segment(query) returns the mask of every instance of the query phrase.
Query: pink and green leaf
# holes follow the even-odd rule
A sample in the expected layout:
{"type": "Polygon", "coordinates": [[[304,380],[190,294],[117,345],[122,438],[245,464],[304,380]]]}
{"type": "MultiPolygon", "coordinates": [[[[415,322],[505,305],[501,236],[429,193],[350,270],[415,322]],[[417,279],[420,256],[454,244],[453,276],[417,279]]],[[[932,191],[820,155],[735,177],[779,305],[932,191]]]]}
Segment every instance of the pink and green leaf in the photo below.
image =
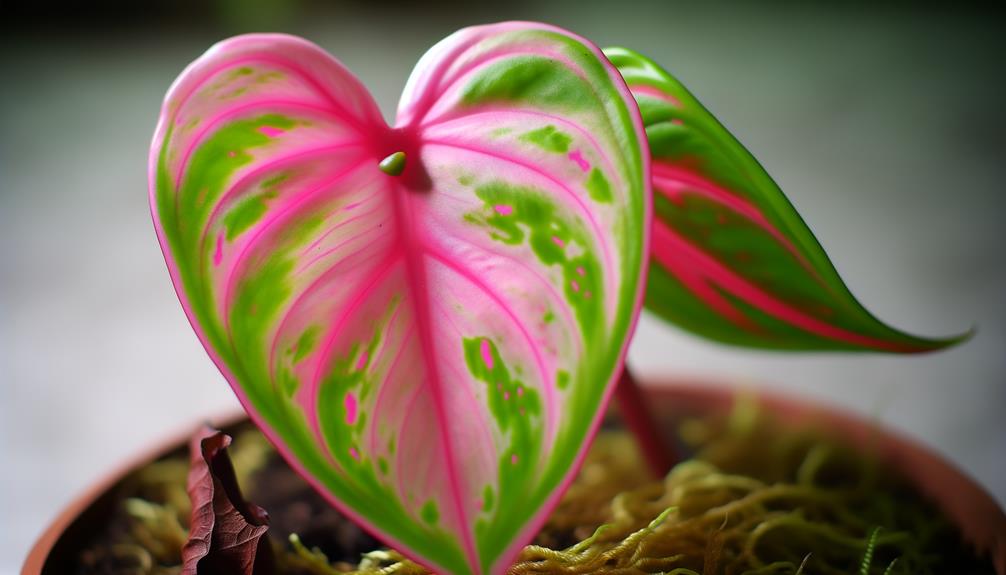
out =
{"type": "Polygon", "coordinates": [[[179,298],[198,336],[251,415],[297,470],[334,504],[384,539],[441,573],[501,573],[543,522],[582,456],[621,370],[629,335],[640,307],[650,219],[649,154],[638,110],[620,75],[591,43],[560,29],[531,22],[465,28],[436,45],[418,64],[403,93],[395,127],[386,126],[369,92],[343,66],[312,43],[284,35],[248,35],[221,42],[185,70],[167,95],[150,154],[151,202],[158,236],[179,298]]]}
{"type": "Polygon", "coordinates": [[[608,48],[605,53],[622,74],[639,105],[651,149],[654,216],[646,307],[663,319],[699,335],[722,342],[758,348],[808,350],[871,350],[895,352],[920,352],[943,348],[961,339],[926,339],[906,334],[879,321],[854,298],[803,220],[759,163],[675,78],[648,58],[623,48],[608,48]]]}

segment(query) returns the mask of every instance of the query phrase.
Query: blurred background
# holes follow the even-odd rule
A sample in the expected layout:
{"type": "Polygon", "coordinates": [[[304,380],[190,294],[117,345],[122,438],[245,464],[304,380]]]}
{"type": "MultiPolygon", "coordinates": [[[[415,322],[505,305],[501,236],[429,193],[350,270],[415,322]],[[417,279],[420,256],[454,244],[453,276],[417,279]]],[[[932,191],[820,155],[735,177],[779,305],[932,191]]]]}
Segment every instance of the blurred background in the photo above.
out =
{"type": "Polygon", "coordinates": [[[0,371],[0,574],[15,573],[40,529],[91,481],[167,432],[180,430],[204,416],[236,409],[238,403],[192,333],[174,295],[151,225],[147,202],[146,163],[148,146],[164,92],[185,65],[222,37],[248,31],[283,31],[303,35],[335,54],[369,86],[389,118],[412,65],[433,42],[465,25],[508,19],[537,19],[569,28],[603,46],[621,44],[649,54],[679,77],[767,167],[813,229],[855,294],[882,319],[912,333],[942,337],[978,326],[978,336],[958,348],[927,356],[893,357],[871,354],[785,354],[734,349],[701,341],[650,318],[642,319],[628,359],[637,372],[653,377],[701,378],[776,390],[853,409],[920,440],[951,459],[1006,503],[1006,181],[1006,37],[1003,18],[983,8],[909,3],[700,3],[573,0],[550,3],[522,0],[481,7],[471,3],[323,0],[105,1],[59,8],[50,3],[0,0],[0,371]]]}

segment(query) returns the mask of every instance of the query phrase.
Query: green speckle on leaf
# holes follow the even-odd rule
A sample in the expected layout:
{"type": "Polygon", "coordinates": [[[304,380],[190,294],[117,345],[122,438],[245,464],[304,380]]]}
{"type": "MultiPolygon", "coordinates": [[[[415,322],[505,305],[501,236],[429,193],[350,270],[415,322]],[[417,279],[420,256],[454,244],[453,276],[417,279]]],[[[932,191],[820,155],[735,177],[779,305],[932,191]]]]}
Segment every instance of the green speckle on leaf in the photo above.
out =
{"type": "Polygon", "coordinates": [[[540,108],[554,108],[568,111],[577,110],[598,102],[598,98],[591,85],[575,73],[564,63],[542,56],[513,57],[487,67],[482,71],[465,87],[461,100],[464,105],[475,105],[497,102],[528,103],[540,108]]]}
{"type": "Polygon", "coordinates": [[[257,76],[254,80],[256,84],[266,84],[275,80],[280,80],[284,78],[284,76],[281,72],[273,70],[272,71],[265,72],[257,76]]]}
{"type": "Polygon", "coordinates": [[[600,267],[593,252],[589,236],[573,221],[544,193],[534,188],[511,185],[502,181],[493,181],[475,188],[476,195],[486,203],[486,209],[466,214],[465,220],[491,227],[490,235],[494,239],[510,245],[518,245],[526,239],[533,252],[544,265],[561,265],[563,279],[562,292],[573,309],[586,338],[605,337],[600,331],[603,311],[601,304],[603,299],[600,267]],[[510,206],[511,210],[506,215],[499,213],[493,208],[498,205],[510,206]],[[570,244],[576,244],[577,255],[571,256],[570,244]]]}
{"type": "Polygon", "coordinates": [[[566,153],[572,140],[570,136],[557,130],[555,126],[549,125],[542,128],[528,132],[520,136],[520,140],[533,144],[547,151],[555,153],[566,153]]]}
{"type": "Polygon", "coordinates": [[[421,518],[428,524],[436,524],[439,518],[439,513],[436,505],[432,500],[428,500],[421,508],[420,513],[421,518]]]}
{"type": "MultiPolygon", "coordinates": [[[[173,232],[182,242],[191,241],[192,235],[189,231],[201,227],[221,194],[237,170],[255,160],[250,151],[269,145],[273,140],[259,131],[264,125],[290,131],[298,123],[290,118],[275,114],[268,114],[252,119],[236,120],[223,126],[197,148],[193,154],[183,180],[177,188],[178,215],[173,232]]],[[[183,244],[185,250],[200,247],[183,244]]]]}
{"type": "Polygon", "coordinates": [[[565,389],[568,385],[570,377],[568,372],[563,370],[558,370],[556,376],[556,384],[559,389],[565,389]]]}
{"type": "MultiPolygon", "coordinates": [[[[464,356],[469,370],[475,379],[486,383],[487,400],[489,409],[501,430],[509,430],[516,423],[519,428],[527,424],[526,415],[536,415],[540,413],[541,405],[537,391],[529,389],[520,381],[513,377],[503,360],[494,342],[488,338],[465,338],[463,342],[464,356]]],[[[527,430],[513,434],[515,438],[525,437],[527,430]]],[[[523,450],[531,448],[529,444],[516,446],[523,450]]]]}
{"type": "MultiPolygon", "coordinates": [[[[495,506],[495,501],[513,501],[526,494],[527,478],[534,473],[542,445],[540,440],[543,424],[542,420],[543,404],[539,391],[511,375],[512,369],[507,366],[493,341],[487,337],[463,338],[463,348],[466,364],[474,379],[484,383],[484,400],[500,432],[506,437],[507,443],[498,453],[498,481],[495,494],[488,486],[483,492],[483,511],[495,506]]],[[[508,509],[499,506],[493,514],[493,520],[497,521],[506,516],[508,509]]],[[[486,528],[476,526],[477,531],[486,528]]]]}
{"type": "Polygon", "coordinates": [[[486,512],[491,511],[495,503],[494,498],[494,491],[490,485],[486,485],[483,491],[482,502],[482,510],[486,512]]]}
{"type": "Polygon", "coordinates": [[[225,227],[227,240],[231,241],[258,221],[268,210],[267,200],[275,197],[275,193],[267,192],[240,200],[235,207],[231,209],[223,219],[223,223],[225,227]]]}
{"type": "Polygon", "coordinates": [[[318,229],[325,223],[325,214],[312,214],[305,217],[299,222],[290,227],[287,237],[292,244],[303,244],[310,240],[318,229]]]}
{"type": "Polygon", "coordinates": [[[591,171],[586,183],[586,187],[591,198],[598,202],[605,203],[611,202],[612,198],[611,186],[601,170],[595,166],[591,171]]]}
{"type": "Polygon", "coordinates": [[[377,461],[379,470],[382,475],[387,475],[389,468],[387,460],[383,457],[379,457],[377,461]]]}
{"type": "Polygon", "coordinates": [[[555,316],[553,310],[549,310],[544,313],[542,320],[545,324],[548,324],[555,320],[555,316]]]}
{"type": "Polygon", "coordinates": [[[231,99],[239,97],[246,93],[248,89],[247,87],[240,87],[231,92],[226,94],[221,97],[223,99],[231,99]]]}
{"type": "Polygon", "coordinates": [[[313,350],[317,342],[317,337],[320,331],[319,326],[311,326],[303,332],[292,349],[294,364],[300,361],[305,357],[313,350]]]}
{"type": "Polygon", "coordinates": [[[285,171],[279,173],[262,181],[262,188],[267,190],[275,187],[281,183],[287,180],[290,176],[290,172],[285,171]]]}
{"type": "Polygon", "coordinates": [[[292,397],[299,387],[301,382],[298,379],[293,373],[286,369],[281,369],[276,376],[276,384],[283,393],[285,397],[292,397]]]}
{"type": "Polygon", "coordinates": [[[231,329],[237,349],[247,350],[260,349],[259,338],[265,334],[279,308],[286,302],[292,290],[289,280],[294,264],[293,260],[280,257],[273,257],[251,273],[239,281],[231,313],[231,329]]]}
{"type": "Polygon", "coordinates": [[[367,426],[368,413],[365,407],[369,394],[377,387],[365,368],[386,335],[386,326],[401,300],[395,297],[389,299],[382,317],[373,322],[371,338],[360,341],[364,333],[358,333],[356,341],[332,360],[330,369],[320,382],[317,409],[321,430],[334,457],[341,465],[352,466],[359,462],[352,452],[360,452],[361,439],[360,435],[367,426]],[[351,393],[359,407],[355,422],[348,419],[350,412],[346,400],[351,393]]]}

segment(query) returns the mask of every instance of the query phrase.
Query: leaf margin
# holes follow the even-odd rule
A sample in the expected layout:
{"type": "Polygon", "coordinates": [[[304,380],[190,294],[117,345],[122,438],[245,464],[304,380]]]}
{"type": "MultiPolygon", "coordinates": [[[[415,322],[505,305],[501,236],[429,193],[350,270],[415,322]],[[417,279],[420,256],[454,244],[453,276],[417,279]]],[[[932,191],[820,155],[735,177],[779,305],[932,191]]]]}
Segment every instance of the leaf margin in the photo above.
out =
{"type": "MultiPolygon", "coordinates": [[[[662,291],[655,283],[660,281],[662,274],[668,274],[658,262],[653,261],[648,283],[645,308],[662,320],[695,335],[723,344],[773,351],[824,351],[912,353],[924,353],[945,349],[969,340],[976,332],[975,326],[958,335],[937,338],[918,336],[902,331],[880,320],[855,297],[802,216],[753,154],[673,75],[647,56],[628,48],[613,46],[602,49],[604,53],[624,77],[642,109],[643,104],[636,92],[641,86],[655,90],[668,97],[667,107],[692,108],[704,120],[702,129],[709,131],[705,135],[721,153],[735,163],[734,167],[748,179],[749,183],[773,209],[768,215],[779,220],[786,238],[794,241],[802,256],[807,257],[829,290],[853,312],[861,315],[861,321],[871,324],[884,335],[877,337],[866,335],[860,343],[841,343],[788,324],[795,329],[803,331],[806,337],[774,341],[736,326],[732,329],[716,331],[705,329],[694,321],[688,322],[673,318],[667,309],[679,302],[672,297],[662,298],[654,292],[662,291]],[[874,341],[865,343],[867,337],[874,341]]],[[[737,297],[730,298],[731,302],[749,313],[763,311],[737,297]]],[[[670,118],[649,122],[643,115],[648,134],[653,127],[672,122],[670,118]]],[[[654,163],[660,157],[654,154],[654,163]]],[[[659,214],[654,210],[654,219],[659,214]]],[[[725,296],[735,295],[721,292],[725,296]]],[[[850,331],[850,335],[861,336],[850,331]]]]}

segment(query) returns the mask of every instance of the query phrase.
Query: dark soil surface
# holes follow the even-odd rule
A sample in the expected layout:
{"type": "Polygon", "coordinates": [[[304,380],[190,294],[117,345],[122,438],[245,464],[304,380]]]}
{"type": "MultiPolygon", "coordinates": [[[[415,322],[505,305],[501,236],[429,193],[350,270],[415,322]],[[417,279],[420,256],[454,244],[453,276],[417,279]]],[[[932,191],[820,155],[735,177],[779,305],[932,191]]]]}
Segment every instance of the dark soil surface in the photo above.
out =
{"type": "MultiPolygon", "coordinates": [[[[680,437],[692,455],[661,481],[651,481],[627,433],[609,430],[600,433],[579,475],[535,541],[521,554],[512,574],[576,573],[714,575],[766,574],[978,575],[995,573],[988,560],[970,552],[947,521],[881,464],[816,434],[781,433],[770,421],[751,424],[748,413],[739,427],[737,416],[714,421],[686,421],[679,424],[680,437]]],[[[230,452],[246,499],[269,511],[269,535],[277,556],[277,572],[287,575],[329,575],[348,572],[411,575],[426,571],[389,550],[330,506],[284,463],[256,430],[246,425],[227,431],[236,437],[230,452]]],[[[76,563],[71,571],[80,575],[165,575],[181,573],[181,548],[185,542],[189,509],[185,488],[188,454],[179,451],[131,475],[110,497],[108,521],[89,530],[86,546],[75,551],[76,563]]]]}

